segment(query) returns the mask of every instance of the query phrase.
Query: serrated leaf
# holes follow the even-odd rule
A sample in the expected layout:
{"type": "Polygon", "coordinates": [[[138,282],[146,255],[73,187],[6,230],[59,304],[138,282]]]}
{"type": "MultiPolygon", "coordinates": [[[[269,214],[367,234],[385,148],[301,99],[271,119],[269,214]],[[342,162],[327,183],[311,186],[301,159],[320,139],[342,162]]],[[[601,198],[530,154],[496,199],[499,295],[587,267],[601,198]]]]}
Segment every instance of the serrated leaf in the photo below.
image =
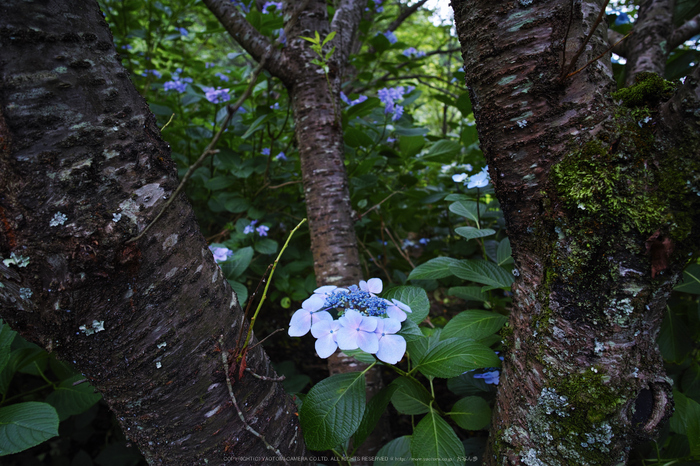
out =
{"type": "Polygon", "coordinates": [[[343,350],[343,353],[354,358],[358,361],[365,364],[371,364],[377,362],[377,359],[371,354],[363,351],[359,349],[355,350],[343,350]]]}
{"type": "Polygon", "coordinates": [[[250,203],[247,199],[239,197],[235,197],[227,200],[224,204],[224,208],[228,211],[232,213],[240,213],[245,211],[250,208],[250,203]]]}
{"type": "Polygon", "coordinates": [[[674,291],[679,291],[687,293],[696,294],[700,294],[700,264],[691,264],[684,270],[682,282],[677,285],[674,289],[674,291]]]}
{"type": "Polygon", "coordinates": [[[499,266],[509,264],[514,262],[512,258],[512,251],[509,238],[506,238],[500,242],[496,253],[497,263],[499,266]]]}
{"type": "Polygon", "coordinates": [[[254,246],[256,251],[262,254],[273,254],[277,252],[278,248],[278,243],[274,240],[268,238],[264,238],[257,241],[254,246]]]}
{"type": "Polygon", "coordinates": [[[450,266],[450,270],[453,274],[462,279],[484,284],[498,288],[509,288],[514,280],[513,275],[502,268],[491,262],[483,260],[462,260],[450,266]]]}
{"type": "Polygon", "coordinates": [[[425,144],[425,139],[423,135],[412,135],[410,136],[399,136],[399,142],[400,156],[403,158],[409,158],[414,156],[419,153],[425,144]]]}
{"type": "Polygon", "coordinates": [[[480,310],[468,310],[460,313],[451,319],[442,330],[441,339],[457,337],[466,338],[474,340],[480,340],[499,331],[508,319],[503,315],[491,312],[480,310]]]}
{"type": "Polygon", "coordinates": [[[84,379],[84,375],[78,374],[65,380],[51,393],[47,396],[46,401],[55,408],[59,416],[60,421],[66,420],[69,416],[82,413],[99,401],[102,397],[100,393],[96,393],[93,387],[86,381],[77,385],[73,385],[74,383],[84,379]]]}
{"type": "Polygon", "coordinates": [[[473,377],[474,373],[472,372],[467,372],[456,377],[448,379],[447,384],[448,389],[457,395],[462,396],[468,396],[491,391],[489,387],[493,387],[493,385],[489,385],[481,378],[476,379],[473,377]]]}
{"type": "Polygon", "coordinates": [[[451,266],[455,265],[460,261],[449,257],[437,257],[426,262],[418,266],[410,272],[408,280],[435,279],[445,278],[452,275],[451,266]]]}
{"type": "Polygon", "coordinates": [[[432,397],[425,387],[412,378],[402,376],[393,381],[390,386],[397,387],[391,398],[391,402],[397,411],[403,414],[414,415],[424,414],[430,410],[430,405],[432,397]]]}
{"type": "Polygon", "coordinates": [[[468,430],[480,430],[484,428],[490,423],[491,417],[491,409],[488,404],[483,398],[476,396],[472,396],[459,399],[448,414],[461,428],[468,430]]]}
{"type": "Polygon", "coordinates": [[[478,203],[473,201],[463,201],[465,200],[453,202],[449,207],[450,211],[456,214],[467,218],[477,223],[478,223],[485,213],[487,209],[487,205],[482,202],[478,203]]]}
{"type": "Polygon", "coordinates": [[[431,410],[418,424],[415,428],[411,440],[411,454],[413,459],[419,464],[426,464],[444,466],[464,466],[464,447],[452,428],[436,411],[431,410]]]}
{"type": "Polygon", "coordinates": [[[424,289],[411,286],[403,286],[390,289],[383,294],[382,297],[389,300],[395,299],[407,305],[412,311],[411,313],[407,313],[407,317],[415,323],[420,324],[428,315],[430,307],[430,303],[424,289]]]}
{"type": "Polygon", "coordinates": [[[230,280],[234,280],[238,277],[247,269],[251,262],[254,253],[253,248],[248,246],[249,247],[242,248],[238,250],[227,260],[219,264],[226,278],[230,280]]]}
{"type": "Polygon", "coordinates": [[[402,436],[391,441],[382,447],[377,454],[377,458],[374,463],[374,466],[415,466],[411,459],[410,446],[411,436],[402,436]]]}
{"type": "Polygon", "coordinates": [[[407,342],[407,350],[414,365],[419,364],[425,355],[439,343],[439,331],[428,337],[426,335],[422,338],[407,342]]]}
{"type": "Polygon", "coordinates": [[[310,390],[305,399],[299,414],[300,421],[307,447],[312,450],[325,450],[334,448],[349,438],[359,427],[365,407],[365,377],[363,373],[357,372],[353,372],[334,375],[321,381],[310,390]]]}
{"type": "Polygon", "coordinates": [[[469,240],[476,238],[484,237],[492,235],[496,233],[495,230],[489,229],[476,229],[478,228],[467,226],[469,227],[459,227],[455,229],[455,232],[461,236],[469,240]]]}
{"type": "Polygon", "coordinates": [[[451,296],[455,296],[462,299],[469,301],[479,301],[484,302],[488,300],[488,295],[484,292],[482,287],[468,286],[463,287],[455,287],[449,288],[447,294],[451,296]]]}
{"type": "Polygon", "coordinates": [[[693,398],[697,401],[700,401],[700,365],[694,362],[686,371],[683,376],[681,382],[681,389],[687,396],[693,398]]]}
{"type": "Polygon", "coordinates": [[[455,158],[461,149],[461,145],[454,141],[447,139],[442,139],[433,144],[423,158],[426,161],[448,163],[455,158]]]}
{"type": "Polygon", "coordinates": [[[248,292],[247,288],[244,284],[234,280],[227,280],[233,291],[235,292],[240,305],[243,306],[246,301],[247,301],[248,297],[248,292]]]}
{"type": "Polygon", "coordinates": [[[37,445],[53,437],[58,435],[59,416],[50,404],[39,402],[23,402],[0,408],[0,456],[8,455],[22,451],[37,445]]]}
{"type": "Polygon", "coordinates": [[[263,124],[269,119],[274,116],[274,113],[268,113],[270,114],[263,115],[259,117],[249,126],[247,131],[240,137],[243,139],[245,139],[258,130],[261,129],[263,124]]]}
{"type": "Polygon", "coordinates": [[[458,338],[449,338],[441,341],[425,355],[415,367],[426,376],[445,378],[455,377],[467,371],[479,368],[500,366],[500,361],[494,351],[480,343],[470,340],[458,338]]]}
{"type": "Polygon", "coordinates": [[[353,437],[353,445],[358,446],[364,442],[375,429],[379,420],[386,409],[394,393],[398,387],[392,384],[381,389],[367,404],[361,423],[353,437]]]}
{"type": "Polygon", "coordinates": [[[415,339],[423,338],[423,334],[418,326],[414,321],[410,319],[406,319],[402,324],[402,328],[397,334],[403,337],[407,342],[417,340],[415,339]]]}
{"type": "Polygon", "coordinates": [[[32,347],[25,347],[11,351],[9,359],[6,365],[0,373],[0,394],[6,394],[11,381],[17,371],[25,367],[46,356],[46,352],[40,348],[32,347]]]}

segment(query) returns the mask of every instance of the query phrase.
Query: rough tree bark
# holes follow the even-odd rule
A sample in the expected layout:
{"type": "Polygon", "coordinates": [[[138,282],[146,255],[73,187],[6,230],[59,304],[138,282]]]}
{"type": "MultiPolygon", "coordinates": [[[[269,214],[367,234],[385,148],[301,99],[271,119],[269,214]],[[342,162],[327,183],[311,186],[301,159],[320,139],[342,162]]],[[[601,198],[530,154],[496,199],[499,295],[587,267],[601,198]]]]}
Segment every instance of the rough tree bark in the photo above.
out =
{"type": "MultiPolygon", "coordinates": [[[[0,253],[5,259],[13,255],[28,258],[28,266],[4,268],[0,276],[0,316],[24,336],[71,363],[101,392],[128,436],[152,464],[261,464],[240,459],[245,456],[277,457],[260,438],[250,433],[233,406],[225,381],[221,352],[233,348],[245,322],[239,303],[208,249],[184,194],[178,197],[155,227],[139,242],[126,244],[156,216],[179,183],[168,146],[163,140],[145,101],[137,94],[116,54],[109,29],[96,3],[90,0],[8,1],[3,3],[0,27],[0,253]],[[224,340],[224,348],[216,347],[220,334],[224,340]]],[[[232,388],[247,424],[287,457],[305,455],[294,406],[279,383],[261,380],[247,372],[232,388]]],[[[261,346],[248,352],[247,366],[259,375],[275,376],[261,346]]]]}
{"type": "MultiPolygon", "coordinates": [[[[609,54],[589,64],[583,71],[568,76],[606,51],[608,42],[605,21],[592,30],[606,1],[516,1],[452,0],[467,80],[482,147],[505,218],[519,277],[513,286],[514,302],[509,324],[510,331],[485,464],[514,465],[624,464],[633,442],[651,439],[673,411],[670,381],[665,376],[656,341],[667,299],[689,256],[697,250],[699,232],[700,144],[700,68],[674,88],[655,75],[644,75],[633,91],[615,96],[609,54]]],[[[663,70],[664,53],[647,46],[654,59],[633,58],[632,70],[663,70]]],[[[664,25],[638,24],[640,31],[653,30],[655,43],[673,33],[664,25]]],[[[668,11],[672,2],[647,2],[641,11],[668,11]]],[[[635,44],[647,44],[645,37],[637,37],[635,44]]]]}
{"type": "MultiPolygon", "coordinates": [[[[338,3],[333,17],[329,22],[327,2],[323,0],[310,0],[305,7],[302,2],[285,2],[284,14],[286,22],[302,8],[287,35],[286,47],[275,50],[270,41],[245,20],[239,9],[227,0],[203,0],[236,41],[258,61],[265,59],[265,68],[274,76],[280,79],[288,90],[294,114],[295,134],[301,161],[302,176],[317,285],[347,286],[358,283],[362,276],[345,164],[340,95],[341,84],[366,0],[343,0],[338,3]],[[324,53],[336,46],[329,64],[328,82],[322,68],[310,62],[318,57],[303,37],[313,37],[317,33],[324,40],[333,31],[337,35],[325,48],[324,53]]],[[[339,351],[329,358],[329,370],[331,374],[362,370],[368,367],[339,351]]],[[[369,456],[377,451],[387,439],[388,427],[377,429],[382,435],[371,436],[360,451],[361,456],[369,456]]],[[[380,368],[373,368],[366,375],[368,400],[382,388],[380,368]]]]}

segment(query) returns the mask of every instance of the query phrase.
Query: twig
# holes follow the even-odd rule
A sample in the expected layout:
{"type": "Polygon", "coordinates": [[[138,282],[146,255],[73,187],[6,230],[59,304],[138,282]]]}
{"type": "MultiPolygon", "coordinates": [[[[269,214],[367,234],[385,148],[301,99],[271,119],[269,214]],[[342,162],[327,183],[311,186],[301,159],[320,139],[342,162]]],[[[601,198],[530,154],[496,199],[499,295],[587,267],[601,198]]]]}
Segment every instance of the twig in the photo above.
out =
{"type": "Polygon", "coordinates": [[[359,245],[362,247],[365,252],[370,258],[374,264],[378,266],[384,273],[390,283],[393,283],[391,277],[388,272],[382,264],[376,259],[374,257],[361,240],[358,238],[357,240],[359,245]]]}
{"type": "Polygon", "coordinates": [[[291,181],[283,183],[279,185],[271,186],[268,187],[268,189],[277,189],[289,185],[302,183],[302,181],[300,180],[294,180],[296,181],[291,181]]]}
{"type": "Polygon", "coordinates": [[[395,239],[387,227],[384,228],[385,231],[389,236],[391,240],[403,258],[408,261],[408,262],[411,266],[414,270],[416,267],[412,262],[409,256],[404,252],[395,239]]]}
{"type": "Polygon", "coordinates": [[[635,31],[631,31],[621,39],[614,44],[610,46],[607,50],[595,58],[591,60],[582,67],[577,70],[573,72],[568,74],[565,78],[571,77],[580,72],[592,63],[598,60],[602,57],[609,52],[633,33],[635,31]]]}
{"type": "Polygon", "coordinates": [[[273,335],[284,330],[283,328],[278,328],[280,329],[277,329],[272,332],[264,338],[256,343],[256,344],[249,347],[249,350],[251,350],[261,344],[268,339],[273,335]]]}
{"type": "MultiPolygon", "coordinates": [[[[289,466],[289,464],[281,452],[266,441],[264,437],[250,426],[246,421],[244,416],[238,404],[233,391],[230,377],[228,373],[229,369],[227,351],[222,351],[221,353],[225,377],[228,391],[239,418],[242,422],[246,430],[261,440],[265,445],[267,449],[273,451],[281,460],[285,465],[289,466]]],[[[222,348],[223,346],[223,336],[219,336],[219,343],[222,348]]]]}
{"type": "Polygon", "coordinates": [[[244,369],[251,374],[253,376],[261,380],[272,382],[281,382],[287,379],[285,376],[273,377],[263,376],[258,374],[254,372],[249,368],[244,369]]]}
{"type": "Polygon", "coordinates": [[[585,49],[586,46],[592,37],[596,29],[602,20],[605,14],[605,10],[610,0],[606,0],[605,4],[603,5],[599,14],[596,20],[591,29],[584,40],[582,44],[574,56],[566,70],[562,71],[560,78],[562,80],[569,76],[569,74],[574,67],[578,59],[585,49]]]}
{"type": "Polygon", "coordinates": [[[394,195],[399,193],[403,191],[395,191],[390,194],[390,195],[386,197],[381,201],[377,204],[376,204],[372,207],[359,216],[360,219],[366,215],[373,210],[379,207],[386,201],[394,195]]]}
{"type": "Polygon", "coordinates": [[[160,130],[162,132],[172,121],[175,115],[174,113],[173,113],[168,121],[160,130]]]}

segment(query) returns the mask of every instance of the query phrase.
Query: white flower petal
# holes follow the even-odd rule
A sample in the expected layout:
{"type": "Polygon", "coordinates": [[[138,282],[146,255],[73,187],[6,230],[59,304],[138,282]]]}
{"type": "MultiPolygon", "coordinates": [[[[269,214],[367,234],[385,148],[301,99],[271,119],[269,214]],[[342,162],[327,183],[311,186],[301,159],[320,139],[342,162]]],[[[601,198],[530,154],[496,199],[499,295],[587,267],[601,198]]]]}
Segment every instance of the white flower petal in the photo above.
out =
{"type": "Polygon", "coordinates": [[[369,292],[375,294],[379,294],[382,292],[383,286],[382,280],[378,278],[372,278],[367,282],[368,290],[369,292]]]}
{"type": "Polygon", "coordinates": [[[320,358],[324,359],[328,357],[333,354],[338,347],[338,345],[331,333],[323,337],[318,338],[315,344],[315,348],[320,358]]]}
{"type": "Polygon", "coordinates": [[[311,325],[312,318],[312,314],[309,310],[299,309],[293,315],[291,319],[288,334],[293,337],[302,336],[309,332],[311,325]]]}
{"type": "Polygon", "coordinates": [[[317,311],[323,308],[325,302],[324,298],[316,294],[314,294],[302,303],[302,308],[309,311],[317,311]]]}
{"type": "Polygon", "coordinates": [[[403,337],[396,335],[385,335],[378,340],[378,350],[376,353],[377,358],[386,363],[391,364],[396,364],[401,360],[406,350],[406,343],[403,337]]]}
{"type": "Polygon", "coordinates": [[[328,285],[326,286],[322,286],[313,291],[316,294],[321,294],[326,295],[334,291],[339,287],[336,286],[328,285]]]}
{"type": "Polygon", "coordinates": [[[390,305],[389,307],[388,305],[386,312],[389,317],[393,319],[395,319],[401,322],[405,321],[407,317],[406,313],[404,312],[398,307],[394,305],[390,305]]]}

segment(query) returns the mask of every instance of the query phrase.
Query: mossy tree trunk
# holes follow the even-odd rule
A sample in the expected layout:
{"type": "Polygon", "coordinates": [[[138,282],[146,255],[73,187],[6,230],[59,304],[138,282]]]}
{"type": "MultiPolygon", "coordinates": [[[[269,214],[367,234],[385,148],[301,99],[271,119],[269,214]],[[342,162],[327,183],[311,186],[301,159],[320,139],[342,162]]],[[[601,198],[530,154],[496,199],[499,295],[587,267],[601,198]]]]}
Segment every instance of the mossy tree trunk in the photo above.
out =
{"type": "Polygon", "coordinates": [[[513,287],[514,297],[505,357],[485,464],[512,465],[600,465],[624,463],[633,443],[652,438],[673,411],[671,391],[655,341],[668,297],[688,259],[697,249],[700,230],[700,162],[697,148],[700,142],[700,70],[674,86],[655,75],[640,75],[636,88],[616,95],[608,54],[570,75],[606,51],[608,42],[605,21],[592,30],[605,2],[451,0],[482,149],[505,217],[519,276],[513,287]],[[591,40],[583,43],[590,30],[591,40]]]}
{"type": "MultiPolygon", "coordinates": [[[[127,243],[150,223],[179,185],[174,163],[145,101],[138,95],[116,53],[109,30],[95,1],[89,0],[57,0],[46,2],[5,1],[0,20],[0,255],[28,258],[28,266],[0,268],[0,316],[21,334],[77,367],[102,394],[130,440],[136,444],[151,464],[243,464],[242,456],[277,456],[241,422],[226,386],[221,351],[232,349],[245,322],[239,303],[208,249],[184,194],[178,197],[155,226],[138,242],[127,243]],[[221,335],[225,345],[217,346],[221,335]]],[[[305,454],[294,405],[280,385],[245,374],[232,388],[247,424],[287,457],[305,454]]],[[[248,353],[247,366],[259,375],[275,376],[264,351],[259,346],[248,353]]]]}

